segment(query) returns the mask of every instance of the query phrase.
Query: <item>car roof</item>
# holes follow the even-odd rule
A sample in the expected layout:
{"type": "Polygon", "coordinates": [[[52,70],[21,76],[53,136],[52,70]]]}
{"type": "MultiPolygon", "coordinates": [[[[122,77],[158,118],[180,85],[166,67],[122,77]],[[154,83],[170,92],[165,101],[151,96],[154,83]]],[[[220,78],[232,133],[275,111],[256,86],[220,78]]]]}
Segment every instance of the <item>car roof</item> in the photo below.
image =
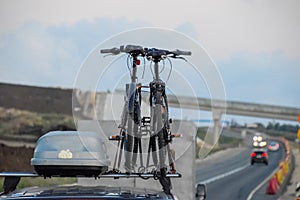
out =
{"type": "Polygon", "coordinates": [[[270,144],[273,145],[277,144],[279,143],[275,141],[271,141],[270,144]]]}
{"type": "Polygon", "coordinates": [[[173,199],[173,196],[168,195],[161,191],[156,191],[147,189],[143,189],[126,187],[120,187],[98,186],[88,186],[72,185],[67,186],[63,186],[41,187],[37,187],[27,188],[14,192],[5,198],[8,199],[60,199],[64,198],[81,199],[90,198],[113,199],[173,199]]]}

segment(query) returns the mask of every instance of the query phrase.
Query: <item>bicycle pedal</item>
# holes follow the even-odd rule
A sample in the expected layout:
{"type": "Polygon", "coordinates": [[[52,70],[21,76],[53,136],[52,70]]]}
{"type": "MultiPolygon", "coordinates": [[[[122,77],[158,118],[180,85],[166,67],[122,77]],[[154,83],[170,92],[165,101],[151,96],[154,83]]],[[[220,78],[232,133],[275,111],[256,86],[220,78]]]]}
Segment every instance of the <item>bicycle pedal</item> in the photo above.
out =
{"type": "Polygon", "coordinates": [[[174,138],[182,138],[184,136],[182,134],[176,133],[174,134],[172,134],[171,137],[174,138]]]}
{"type": "Polygon", "coordinates": [[[116,140],[117,141],[122,139],[123,138],[119,135],[114,135],[116,136],[111,136],[110,135],[109,140],[116,140]]]}
{"type": "Polygon", "coordinates": [[[150,126],[151,118],[149,117],[143,117],[141,120],[141,121],[143,124],[144,126],[145,124],[148,125],[149,124],[150,126]]]}

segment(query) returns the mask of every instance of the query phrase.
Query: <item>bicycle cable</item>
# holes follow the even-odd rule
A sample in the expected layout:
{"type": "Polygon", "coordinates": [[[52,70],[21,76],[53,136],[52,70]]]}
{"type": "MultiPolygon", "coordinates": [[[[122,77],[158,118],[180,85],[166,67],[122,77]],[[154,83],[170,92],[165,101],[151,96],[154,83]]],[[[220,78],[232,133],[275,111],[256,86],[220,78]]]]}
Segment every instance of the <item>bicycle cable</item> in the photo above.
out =
{"type": "Polygon", "coordinates": [[[144,65],[143,63],[143,68],[142,79],[144,79],[145,71],[146,62],[145,57],[143,57],[144,65]]]}
{"type": "Polygon", "coordinates": [[[170,64],[170,69],[166,82],[166,85],[171,75],[173,67],[171,59],[167,57],[168,60],[170,64]]]}
{"type": "Polygon", "coordinates": [[[127,62],[126,60],[127,67],[131,78],[132,74],[130,67],[132,65],[128,65],[132,63],[128,63],[131,61],[131,56],[129,54],[127,57],[127,62]]]}
{"type": "Polygon", "coordinates": [[[163,62],[162,68],[159,73],[161,74],[164,70],[165,68],[165,60],[162,60],[163,62]]]}
{"type": "MultiPolygon", "coordinates": [[[[167,78],[165,82],[167,85],[168,80],[169,81],[172,71],[173,67],[171,59],[168,57],[167,58],[168,62],[169,60],[170,66],[170,70],[167,78]]],[[[154,73],[152,67],[152,65],[153,61],[150,62],[150,67],[151,73],[154,79],[154,73]]],[[[163,64],[164,62],[163,67],[163,69],[158,73],[161,73],[165,68],[165,63],[163,59],[163,64]]],[[[186,61],[185,58],[184,60],[186,61]]]]}
{"type": "Polygon", "coordinates": [[[152,67],[152,62],[154,61],[150,61],[150,68],[153,79],[154,79],[155,75],[154,77],[154,73],[152,67]]]}

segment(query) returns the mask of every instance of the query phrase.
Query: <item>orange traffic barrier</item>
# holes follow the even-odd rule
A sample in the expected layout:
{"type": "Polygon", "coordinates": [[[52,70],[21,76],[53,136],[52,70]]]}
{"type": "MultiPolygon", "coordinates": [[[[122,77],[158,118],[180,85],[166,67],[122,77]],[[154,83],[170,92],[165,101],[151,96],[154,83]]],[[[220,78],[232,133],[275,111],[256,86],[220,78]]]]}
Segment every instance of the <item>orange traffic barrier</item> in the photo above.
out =
{"type": "Polygon", "coordinates": [[[277,180],[280,185],[281,185],[284,179],[283,177],[282,170],[278,170],[277,175],[277,180]]]}
{"type": "Polygon", "coordinates": [[[283,172],[282,173],[283,178],[286,174],[284,170],[284,161],[281,161],[279,165],[279,169],[280,167],[279,171],[283,172]]]}
{"type": "Polygon", "coordinates": [[[288,162],[290,161],[290,155],[288,155],[285,157],[285,161],[288,162]]]}
{"type": "Polygon", "coordinates": [[[285,174],[287,174],[289,171],[289,162],[285,161],[284,164],[283,169],[285,174]]]}
{"type": "Polygon", "coordinates": [[[286,157],[290,157],[290,153],[291,154],[289,150],[287,153],[286,151],[286,157]]]}
{"type": "Polygon", "coordinates": [[[279,185],[277,181],[275,174],[269,181],[266,191],[266,195],[267,194],[273,195],[277,193],[279,189],[279,185]]]}
{"type": "MultiPolygon", "coordinates": [[[[267,186],[266,194],[275,194],[277,193],[279,189],[281,184],[284,182],[285,178],[285,177],[288,173],[290,168],[291,156],[291,151],[289,141],[282,137],[278,139],[284,144],[285,148],[285,153],[286,153],[285,157],[279,164],[279,168],[277,171],[269,181],[268,188],[267,186]]],[[[300,199],[298,196],[296,200],[300,200],[300,199]]]]}

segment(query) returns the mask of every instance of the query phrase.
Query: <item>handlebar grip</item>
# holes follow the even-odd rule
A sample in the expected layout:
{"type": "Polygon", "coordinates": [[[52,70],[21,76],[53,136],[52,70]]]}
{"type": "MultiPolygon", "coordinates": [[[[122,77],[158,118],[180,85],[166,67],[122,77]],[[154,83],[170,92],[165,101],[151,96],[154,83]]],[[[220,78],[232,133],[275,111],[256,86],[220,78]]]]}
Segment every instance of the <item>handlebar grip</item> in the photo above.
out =
{"type": "Polygon", "coordinates": [[[176,55],[184,55],[189,56],[193,53],[190,51],[182,51],[177,49],[174,51],[171,52],[174,53],[176,55]]]}
{"type": "Polygon", "coordinates": [[[125,53],[129,53],[135,51],[141,51],[142,52],[144,50],[142,46],[134,45],[126,45],[125,49],[124,47],[122,51],[127,52],[125,53]]]}
{"type": "Polygon", "coordinates": [[[104,53],[110,53],[116,55],[120,53],[121,52],[120,49],[115,47],[116,48],[106,49],[102,49],[101,48],[100,53],[106,54],[104,53]]]}

